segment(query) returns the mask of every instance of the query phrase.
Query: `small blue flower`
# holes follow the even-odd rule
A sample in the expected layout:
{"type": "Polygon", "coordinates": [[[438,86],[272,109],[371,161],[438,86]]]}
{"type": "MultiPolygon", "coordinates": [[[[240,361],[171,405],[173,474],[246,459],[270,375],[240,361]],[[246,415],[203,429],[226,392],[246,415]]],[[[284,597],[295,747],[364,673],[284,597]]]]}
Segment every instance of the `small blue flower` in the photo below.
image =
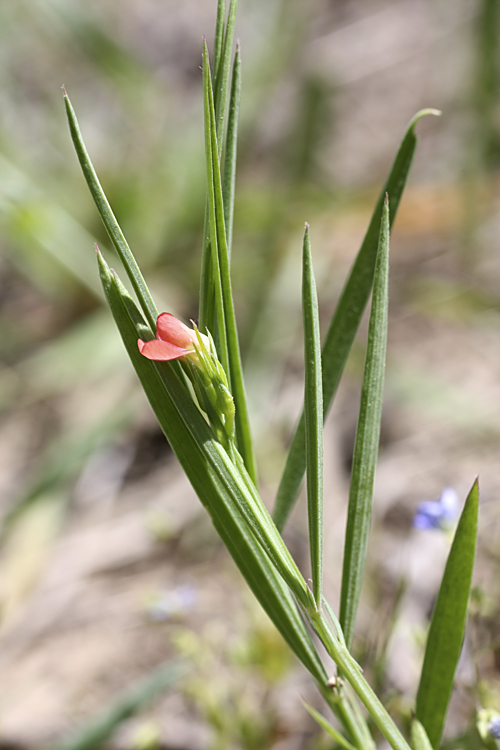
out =
{"type": "Polygon", "coordinates": [[[489,734],[496,739],[500,739],[500,716],[496,716],[489,721],[488,728],[489,734]]]}
{"type": "Polygon", "coordinates": [[[450,527],[457,517],[458,505],[458,497],[456,493],[453,489],[448,487],[444,489],[439,500],[424,501],[419,504],[413,522],[415,528],[427,530],[432,529],[446,529],[450,527]]]}
{"type": "Polygon", "coordinates": [[[190,586],[182,586],[172,590],[165,590],[159,593],[150,603],[148,607],[148,612],[149,616],[153,621],[160,622],[184,615],[192,608],[196,600],[196,592],[194,588],[190,586]]]}

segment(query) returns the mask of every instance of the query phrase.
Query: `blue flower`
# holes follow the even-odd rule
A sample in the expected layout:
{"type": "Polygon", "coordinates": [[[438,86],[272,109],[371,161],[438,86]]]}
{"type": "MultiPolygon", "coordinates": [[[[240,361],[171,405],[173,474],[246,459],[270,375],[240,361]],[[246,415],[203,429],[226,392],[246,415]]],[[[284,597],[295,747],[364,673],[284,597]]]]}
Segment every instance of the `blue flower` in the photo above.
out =
{"type": "Polygon", "coordinates": [[[496,716],[490,720],[488,726],[488,730],[491,736],[496,739],[500,739],[500,716],[496,716]]]}
{"type": "Polygon", "coordinates": [[[430,529],[446,529],[450,527],[456,519],[458,510],[458,497],[456,493],[453,489],[448,487],[444,489],[439,500],[424,501],[419,504],[413,522],[415,528],[427,530],[430,529]]]}
{"type": "Polygon", "coordinates": [[[150,618],[154,621],[159,622],[168,620],[172,618],[181,617],[187,613],[193,606],[196,600],[196,592],[193,587],[186,585],[172,590],[165,590],[159,593],[150,603],[148,607],[148,613],[150,618]]]}

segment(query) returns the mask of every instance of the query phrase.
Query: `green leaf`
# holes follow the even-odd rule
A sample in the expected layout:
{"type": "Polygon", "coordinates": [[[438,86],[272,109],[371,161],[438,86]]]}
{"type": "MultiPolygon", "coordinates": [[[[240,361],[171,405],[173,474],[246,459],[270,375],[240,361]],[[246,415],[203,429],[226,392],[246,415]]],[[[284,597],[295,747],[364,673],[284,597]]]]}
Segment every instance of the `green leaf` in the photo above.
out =
{"type": "Polygon", "coordinates": [[[113,704],[97,716],[87,721],[81,728],[69,738],[55,745],[54,750],[92,750],[99,747],[110,737],[120,724],[135,714],[157,696],[183,678],[187,672],[187,666],[180,660],[171,660],[158,668],[138,683],[130,688],[113,704]]]}
{"type": "MultiPolygon", "coordinates": [[[[417,142],[414,128],[419,119],[428,114],[439,114],[438,110],[426,109],[417,113],[411,121],[399,149],[375,208],[366,234],[338,303],[323,346],[323,382],[324,416],[327,414],[337,389],[349,353],[369,296],[372,284],[380,229],[380,220],[384,198],[388,193],[391,210],[391,226],[394,221],[399,203],[408,175],[417,142]]],[[[285,467],[278,492],[273,516],[279,529],[283,528],[297,497],[305,470],[305,442],[304,415],[302,415],[292,440],[285,467]]]]}
{"type": "Polygon", "coordinates": [[[227,131],[225,147],[223,182],[224,221],[226,230],[228,254],[229,260],[231,256],[233,228],[235,186],[237,154],[237,142],[241,87],[241,59],[239,46],[237,44],[233,67],[227,131]]]}
{"type": "Polygon", "coordinates": [[[370,523],[375,470],[378,454],[384,382],[388,314],[389,232],[389,208],[387,196],[384,204],[375,272],[365,365],[352,469],[345,541],[339,618],[347,646],[351,646],[355,621],[363,580],[370,523]]]}
{"type": "Polygon", "coordinates": [[[229,84],[234,37],[234,33],[237,5],[237,0],[230,0],[227,23],[226,24],[222,54],[221,64],[216,76],[214,74],[215,90],[215,106],[216,128],[217,138],[219,143],[218,150],[218,157],[221,157],[224,134],[225,128],[224,129],[227,100],[229,89],[229,84]]]}
{"type": "Polygon", "coordinates": [[[308,712],[336,743],[347,750],[355,750],[352,744],[345,738],[317,711],[305,701],[302,702],[308,712]]]}
{"type": "Polygon", "coordinates": [[[108,202],[97,176],[84,143],[76,116],[76,115],[65,90],[64,95],[66,109],[71,135],[78,158],[88,186],[104,225],[125,269],[145,315],[153,331],[156,330],[156,320],[158,316],[158,312],[139,268],[108,202]]]}
{"type": "Polygon", "coordinates": [[[413,719],[411,726],[411,734],[412,750],[433,750],[430,742],[426,732],[423,726],[417,719],[413,719]]]}
{"type": "Polygon", "coordinates": [[[216,136],[214,124],[215,116],[208,53],[205,40],[203,46],[203,74],[204,108],[205,156],[206,160],[208,205],[207,214],[207,225],[210,242],[208,247],[210,263],[208,274],[202,281],[202,286],[208,282],[215,295],[215,314],[213,328],[209,330],[213,335],[216,342],[219,358],[230,383],[229,362],[223,292],[218,243],[222,230],[218,230],[215,198],[214,163],[218,165],[216,136]]]}
{"type": "Polygon", "coordinates": [[[214,41],[213,64],[213,68],[212,72],[215,80],[219,73],[220,65],[222,56],[224,39],[226,8],[226,0],[218,0],[215,32],[214,41]]]}
{"type": "MultiPolygon", "coordinates": [[[[234,29],[237,2],[231,0],[227,24],[225,24],[225,0],[219,0],[218,5],[214,48],[212,78],[215,83],[216,95],[214,104],[215,108],[215,117],[218,147],[217,152],[219,160],[222,152],[230,66],[233,45],[234,29]]],[[[200,291],[199,324],[201,330],[209,329],[217,341],[216,320],[216,303],[214,281],[214,263],[209,221],[209,203],[207,199],[204,227],[200,291]]],[[[226,159],[228,149],[232,150],[230,143],[230,124],[228,123],[226,138],[226,159]]],[[[230,227],[226,226],[228,241],[229,255],[232,238],[232,218],[230,227]]],[[[229,216],[228,211],[232,209],[232,199],[226,208],[225,219],[229,216]]],[[[204,78],[204,89],[206,93],[205,78],[204,78]]],[[[234,150],[237,145],[234,140],[234,150]]],[[[235,153],[234,155],[234,170],[235,168],[235,153]]],[[[229,118],[231,120],[231,108],[229,118]]]]}
{"type": "Polygon", "coordinates": [[[466,500],[448,558],[430,626],[416,702],[416,716],[425,728],[432,746],[437,747],[440,741],[453,686],[454,677],[463,642],[476,548],[479,495],[478,483],[476,479],[466,500]]]}
{"type": "MultiPolygon", "coordinates": [[[[136,340],[148,334],[148,328],[133,301],[107,266],[103,258],[98,255],[102,283],[112,313],[134,367],[158,420],[178,459],[201,501],[207,509],[219,534],[258,600],[292,649],[318,682],[326,683],[326,674],[307,630],[285,583],[263,548],[256,540],[252,526],[248,521],[249,514],[240,495],[249,495],[241,475],[230,463],[222,448],[216,444],[210,430],[180,378],[183,370],[174,363],[156,363],[148,360],[139,353],[136,340]]],[[[247,484],[256,492],[252,482],[248,477],[247,484]]],[[[266,511],[261,509],[259,516],[266,511]]]]}
{"type": "Polygon", "coordinates": [[[322,601],[323,530],[323,405],[321,363],[321,350],[317,292],[312,263],[309,228],[306,223],[303,247],[303,269],[302,292],[305,366],[305,417],[307,484],[308,518],[312,578],[313,584],[313,592],[317,608],[320,609],[322,601]]]}
{"type": "Polygon", "coordinates": [[[219,163],[217,155],[217,139],[215,125],[215,114],[207,48],[204,42],[203,61],[205,100],[205,128],[209,201],[209,220],[214,278],[216,292],[217,330],[217,342],[220,348],[222,365],[226,371],[235,405],[235,422],[237,445],[252,480],[257,484],[257,474],[252,442],[244,384],[236,320],[232,295],[228,252],[225,228],[223,199],[219,163]]]}

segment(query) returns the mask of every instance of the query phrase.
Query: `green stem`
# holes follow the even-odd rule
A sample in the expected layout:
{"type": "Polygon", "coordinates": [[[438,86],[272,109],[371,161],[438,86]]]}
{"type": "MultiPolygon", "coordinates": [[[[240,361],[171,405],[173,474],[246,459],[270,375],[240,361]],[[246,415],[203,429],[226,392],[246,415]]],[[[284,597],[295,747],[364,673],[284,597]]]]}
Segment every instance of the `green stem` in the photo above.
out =
{"type": "Polygon", "coordinates": [[[335,662],[362,702],[365,706],[373,721],[394,750],[411,750],[408,744],[376,695],[373,691],[364,677],[360,668],[347,649],[335,636],[325,616],[322,612],[313,611],[311,607],[308,611],[310,621],[330,656],[335,662]]]}
{"type": "Polygon", "coordinates": [[[320,685],[320,690],[325,700],[348,735],[351,742],[357,750],[374,750],[375,747],[367,726],[361,724],[356,716],[343,691],[334,692],[331,688],[320,685]]]}

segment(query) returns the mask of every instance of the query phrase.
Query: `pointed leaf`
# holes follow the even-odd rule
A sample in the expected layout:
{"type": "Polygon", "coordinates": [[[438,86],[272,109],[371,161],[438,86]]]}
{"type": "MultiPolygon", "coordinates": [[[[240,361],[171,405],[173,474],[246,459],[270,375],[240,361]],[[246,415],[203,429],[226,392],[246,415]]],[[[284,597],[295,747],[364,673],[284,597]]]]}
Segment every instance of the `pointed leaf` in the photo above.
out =
{"type": "MultiPolygon", "coordinates": [[[[215,108],[215,120],[217,124],[217,153],[220,160],[224,141],[225,121],[229,75],[233,43],[236,8],[237,4],[235,0],[231,0],[228,16],[227,25],[225,21],[226,0],[219,0],[217,15],[213,62],[212,79],[215,83],[216,95],[214,104],[215,108]]],[[[208,328],[217,340],[217,334],[215,321],[216,315],[216,305],[214,281],[213,276],[214,272],[209,217],[210,206],[207,200],[204,227],[203,238],[199,320],[200,330],[208,328]]],[[[231,248],[232,228],[232,222],[230,228],[226,227],[229,240],[228,248],[231,248]]],[[[228,125],[226,139],[226,151],[230,140],[229,124],[228,125]]]]}
{"type": "Polygon", "coordinates": [[[217,8],[216,23],[214,39],[213,64],[213,68],[212,72],[215,80],[218,76],[221,62],[224,42],[225,25],[226,15],[226,0],[218,0],[217,8]]]}
{"type": "Polygon", "coordinates": [[[237,45],[234,61],[232,77],[227,131],[225,149],[223,180],[223,192],[224,218],[227,238],[228,256],[230,260],[231,255],[233,226],[235,185],[236,172],[237,152],[238,120],[239,116],[241,85],[241,59],[239,45],[237,45]]]}
{"type": "Polygon", "coordinates": [[[76,152],[83,172],[92,196],[107,232],[118,254],[127,273],[145,315],[152,329],[155,330],[158,313],[145,281],[120,227],[111,209],[97,176],[84,143],[76,116],[68,96],[64,90],[65,105],[71,134],[76,152]]]}
{"type": "Polygon", "coordinates": [[[210,289],[214,291],[215,297],[215,314],[213,327],[210,331],[213,335],[216,342],[219,358],[230,383],[228,348],[221,271],[219,266],[220,256],[218,245],[220,232],[218,230],[215,198],[214,161],[218,164],[217,155],[217,148],[214,123],[215,117],[208,53],[205,39],[203,45],[203,69],[204,113],[205,151],[207,178],[208,208],[207,212],[208,234],[210,239],[209,256],[210,264],[206,272],[206,277],[202,278],[202,286],[207,283],[210,289]]]}
{"type": "Polygon", "coordinates": [[[219,143],[218,150],[218,157],[221,157],[225,129],[224,127],[229,84],[234,37],[234,33],[237,5],[237,0],[230,0],[227,23],[226,24],[222,54],[221,63],[216,76],[214,76],[215,94],[215,105],[216,127],[217,138],[219,143]]]}
{"type": "Polygon", "coordinates": [[[369,325],[367,349],[359,415],[354,451],[345,542],[339,619],[348,649],[352,642],[355,620],[363,581],[371,513],[375,469],[378,455],[384,379],[388,313],[389,214],[388,198],[384,203],[373,289],[373,295],[369,325]]]}
{"type": "Polygon", "coordinates": [[[411,734],[412,750],[433,750],[432,746],[425,730],[421,723],[417,719],[413,719],[411,726],[411,734]]]}
{"type": "Polygon", "coordinates": [[[430,626],[417,698],[416,715],[424,727],[433,747],[437,748],[440,742],[453,686],[454,677],[463,644],[476,547],[479,494],[477,479],[468,496],[459,522],[448,558],[430,626]]]}
{"type": "Polygon", "coordinates": [[[217,140],[215,126],[215,115],[208,60],[208,50],[204,43],[204,66],[205,102],[207,110],[205,122],[208,129],[206,136],[207,160],[209,186],[209,218],[211,238],[212,255],[216,300],[218,342],[223,356],[227,357],[227,366],[222,356],[221,361],[226,370],[235,404],[235,421],[237,444],[248,472],[256,484],[257,474],[250,429],[235,313],[232,295],[228,252],[226,239],[222,190],[219,163],[217,156],[217,140]],[[212,162],[208,165],[208,154],[212,162]]]}
{"type": "Polygon", "coordinates": [[[317,711],[305,701],[302,701],[306,709],[312,717],[336,743],[347,750],[355,750],[352,744],[345,738],[317,711]]]}
{"type": "MultiPolygon", "coordinates": [[[[437,110],[425,109],[416,114],[409,125],[387,179],[374,210],[370,224],[338,303],[323,346],[323,384],[324,416],[327,414],[337,389],[349,353],[369,296],[373,279],[384,196],[388,193],[391,210],[391,224],[393,223],[410,168],[417,141],[414,128],[420,118],[428,114],[440,114],[437,110]]],[[[297,497],[305,470],[305,445],[304,416],[302,415],[292,440],[285,467],[278,492],[273,516],[279,529],[283,528],[297,497]]]]}
{"type": "Polygon", "coordinates": [[[308,520],[313,592],[317,608],[321,609],[322,595],[323,531],[323,409],[321,363],[321,350],[317,293],[312,263],[309,228],[306,224],[303,248],[303,269],[302,292],[305,361],[305,418],[308,520]]]}

